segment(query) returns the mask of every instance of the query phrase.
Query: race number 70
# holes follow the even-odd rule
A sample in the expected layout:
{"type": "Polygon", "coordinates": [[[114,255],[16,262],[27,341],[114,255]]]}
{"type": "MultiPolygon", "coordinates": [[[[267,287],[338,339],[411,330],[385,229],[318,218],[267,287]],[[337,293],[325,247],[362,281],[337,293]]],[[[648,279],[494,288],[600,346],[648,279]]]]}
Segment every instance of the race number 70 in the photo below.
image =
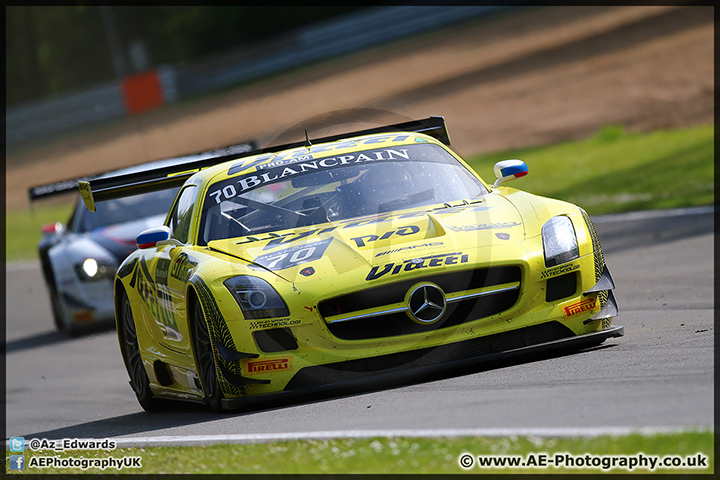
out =
{"type": "Polygon", "coordinates": [[[269,253],[255,258],[255,262],[270,270],[281,270],[319,259],[323,256],[328,246],[331,242],[333,238],[323,240],[308,244],[291,247],[283,250],[269,253]]]}

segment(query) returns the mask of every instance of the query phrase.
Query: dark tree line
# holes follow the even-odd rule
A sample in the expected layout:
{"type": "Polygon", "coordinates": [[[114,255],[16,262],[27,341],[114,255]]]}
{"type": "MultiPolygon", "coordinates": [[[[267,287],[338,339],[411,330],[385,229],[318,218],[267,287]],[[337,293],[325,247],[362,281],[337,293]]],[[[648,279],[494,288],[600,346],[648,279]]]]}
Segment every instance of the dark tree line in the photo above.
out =
{"type": "Polygon", "coordinates": [[[131,52],[141,49],[144,53],[140,66],[151,68],[164,64],[181,64],[234,48],[259,42],[314,22],[363,8],[356,6],[333,7],[283,6],[268,7],[260,6],[99,6],[95,5],[51,6],[6,6],[6,107],[46,98],[111,80],[121,75],[135,73],[138,67],[137,57],[131,52]]]}

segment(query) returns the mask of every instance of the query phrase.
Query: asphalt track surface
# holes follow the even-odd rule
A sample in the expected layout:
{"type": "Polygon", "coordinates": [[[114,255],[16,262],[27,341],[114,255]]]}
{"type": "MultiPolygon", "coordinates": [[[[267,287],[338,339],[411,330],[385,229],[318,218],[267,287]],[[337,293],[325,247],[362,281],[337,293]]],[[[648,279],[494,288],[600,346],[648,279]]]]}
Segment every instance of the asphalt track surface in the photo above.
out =
{"type": "Polygon", "coordinates": [[[178,404],[161,413],[149,414],[141,410],[128,383],[114,330],[108,329],[73,338],[54,330],[41,274],[36,264],[12,264],[7,267],[6,437],[45,438],[116,438],[121,446],[150,444],[236,442],[296,438],[353,437],[406,435],[415,436],[485,434],[592,435],[596,433],[714,428],[714,216],[711,209],[692,209],[594,218],[608,264],[615,280],[620,313],[614,323],[625,326],[625,337],[614,338],[593,349],[450,371],[417,381],[322,396],[272,403],[220,416],[193,404],[178,404]]]}

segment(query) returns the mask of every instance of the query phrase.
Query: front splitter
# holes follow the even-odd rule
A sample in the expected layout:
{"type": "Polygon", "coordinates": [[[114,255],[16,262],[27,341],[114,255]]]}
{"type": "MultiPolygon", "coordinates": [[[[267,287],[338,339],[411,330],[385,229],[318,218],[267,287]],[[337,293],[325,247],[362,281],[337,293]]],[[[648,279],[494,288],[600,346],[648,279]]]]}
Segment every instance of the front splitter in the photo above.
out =
{"type": "Polygon", "coordinates": [[[435,364],[406,368],[400,368],[376,373],[370,372],[362,377],[301,389],[240,398],[222,399],[222,405],[224,409],[231,410],[260,403],[266,404],[270,402],[309,395],[319,395],[335,392],[340,394],[344,392],[357,390],[361,387],[369,387],[373,391],[384,385],[400,384],[404,381],[425,377],[447,370],[509,360],[525,356],[538,355],[546,353],[580,349],[598,345],[610,338],[624,336],[624,326],[613,326],[606,329],[577,336],[559,339],[523,347],[435,364]]]}

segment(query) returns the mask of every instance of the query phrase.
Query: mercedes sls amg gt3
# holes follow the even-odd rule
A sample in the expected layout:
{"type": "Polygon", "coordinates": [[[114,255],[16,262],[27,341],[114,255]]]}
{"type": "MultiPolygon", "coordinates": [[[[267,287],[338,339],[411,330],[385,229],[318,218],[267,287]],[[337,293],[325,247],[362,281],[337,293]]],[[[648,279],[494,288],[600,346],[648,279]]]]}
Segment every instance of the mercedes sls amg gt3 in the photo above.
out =
{"type": "Polygon", "coordinates": [[[160,398],[201,402],[216,410],[236,408],[252,400],[338,386],[409,370],[416,372],[565,346],[587,347],[624,334],[622,327],[611,324],[618,311],[613,294],[614,286],[590,217],[583,209],[567,202],[540,197],[506,186],[507,181],[526,175],[528,168],[521,160],[505,160],[495,165],[496,182],[488,185],[451,148],[443,117],[430,118],[256,150],[245,154],[186,163],[177,167],[80,183],[80,193],[91,211],[97,202],[173,186],[181,187],[163,224],[142,232],[137,238],[138,249],[122,262],[114,278],[116,324],[121,352],[140,405],[147,410],[155,409],[160,398]]]}

